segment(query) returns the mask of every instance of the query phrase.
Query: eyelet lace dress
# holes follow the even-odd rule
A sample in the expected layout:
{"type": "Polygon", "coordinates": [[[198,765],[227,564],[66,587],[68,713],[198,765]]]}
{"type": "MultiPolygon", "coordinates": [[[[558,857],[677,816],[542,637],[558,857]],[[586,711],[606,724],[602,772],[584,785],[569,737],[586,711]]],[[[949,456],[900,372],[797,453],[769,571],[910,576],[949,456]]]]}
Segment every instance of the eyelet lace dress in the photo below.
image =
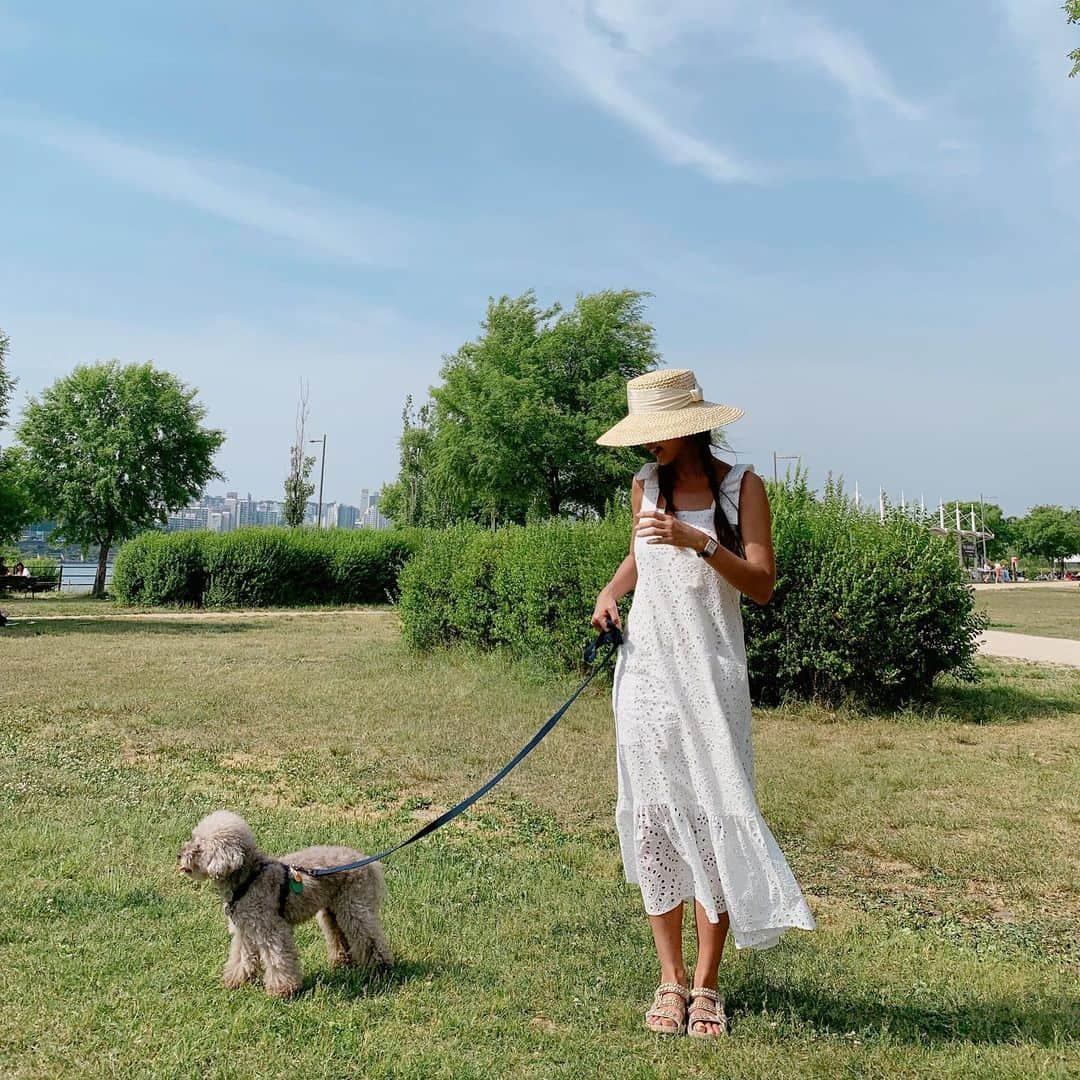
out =
{"type": "MultiPolygon", "coordinates": [[[[640,886],[647,914],[662,914],[683,900],[699,899],[713,923],[726,909],[736,947],[764,949],[775,944],[787,928],[815,929],[815,922],[785,858],[759,811],[756,800],[747,665],[738,591],[692,550],[634,539],[638,578],[615,668],[612,694],[617,744],[618,786],[616,821],[626,881],[640,886]]],[[[719,492],[729,521],[737,525],[742,477],[753,466],[735,465],[724,478],[719,492]]],[[[651,461],[636,474],[643,480],[642,511],[657,508],[658,464],[651,461]]],[[[675,513],[678,518],[715,537],[712,507],[675,513]]]]}

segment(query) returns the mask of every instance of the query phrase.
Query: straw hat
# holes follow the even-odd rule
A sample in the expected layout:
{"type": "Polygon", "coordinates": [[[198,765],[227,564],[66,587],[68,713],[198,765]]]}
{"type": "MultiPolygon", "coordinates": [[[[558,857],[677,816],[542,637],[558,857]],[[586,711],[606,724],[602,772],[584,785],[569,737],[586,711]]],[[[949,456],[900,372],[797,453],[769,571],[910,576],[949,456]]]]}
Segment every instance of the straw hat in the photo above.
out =
{"type": "Polygon", "coordinates": [[[601,446],[629,446],[675,438],[725,426],[744,416],[741,408],[704,401],[694,373],[689,369],[658,369],[628,380],[627,385],[628,415],[602,434],[596,441],[601,446]]]}

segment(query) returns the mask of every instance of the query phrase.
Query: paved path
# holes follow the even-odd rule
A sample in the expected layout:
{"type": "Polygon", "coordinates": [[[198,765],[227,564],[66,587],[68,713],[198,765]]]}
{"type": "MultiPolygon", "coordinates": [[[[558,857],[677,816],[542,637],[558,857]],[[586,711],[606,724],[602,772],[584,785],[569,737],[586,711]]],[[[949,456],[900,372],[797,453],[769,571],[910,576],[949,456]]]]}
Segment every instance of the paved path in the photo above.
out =
{"type": "Polygon", "coordinates": [[[309,609],[300,608],[286,609],[246,609],[178,611],[170,609],[155,611],[94,611],[59,614],[38,614],[36,610],[19,608],[11,616],[11,624],[22,623],[56,621],[116,621],[120,620],[173,621],[194,621],[271,619],[327,617],[388,617],[394,613],[391,607],[373,608],[309,609]]]}
{"type": "Polygon", "coordinates": [[[1016,590],[1061,589],[1080,591],[1080,584],[1076,581],[1057,580],[1055,581],[1043,581],[999,583],[993,582],[984,583],[980,582],[972,583],[972,587],[977,591],[1003,591],[1016,590]]]}
{"type": "Polygon", "coordinates": [[[979,651],[985,655],[1067,665],[1080,668],[1080,641],[993,630],[984,631],[979,643],[979,651]]]}

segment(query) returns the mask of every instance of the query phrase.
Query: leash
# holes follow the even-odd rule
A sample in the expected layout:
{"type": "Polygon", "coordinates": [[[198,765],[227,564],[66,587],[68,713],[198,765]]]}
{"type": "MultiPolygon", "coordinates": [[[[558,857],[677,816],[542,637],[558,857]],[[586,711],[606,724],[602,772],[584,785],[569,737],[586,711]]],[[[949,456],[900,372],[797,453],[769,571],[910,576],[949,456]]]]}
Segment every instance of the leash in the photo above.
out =
{"type": "Polygon", "coordinates": [[[289,867],[289,886],[293,892],[300,893],[303,889],[301,873],[314,878],[321,878],[357,869],[381,860],[437,830],[462,813],[499,782],[531,752],[552,729],[594,677],[607,665],[623,641],[621,632],[608,617],[607,627],[584,651],[584,662],[593,668],[575,691],[512,759],[479,789],[432,821],[426,824],[409,838],[385,851],[353,862],[322,868],[289,867]],[[597,664],[596,655],[604,645],[608,646],[607,651],[597,664]]]}

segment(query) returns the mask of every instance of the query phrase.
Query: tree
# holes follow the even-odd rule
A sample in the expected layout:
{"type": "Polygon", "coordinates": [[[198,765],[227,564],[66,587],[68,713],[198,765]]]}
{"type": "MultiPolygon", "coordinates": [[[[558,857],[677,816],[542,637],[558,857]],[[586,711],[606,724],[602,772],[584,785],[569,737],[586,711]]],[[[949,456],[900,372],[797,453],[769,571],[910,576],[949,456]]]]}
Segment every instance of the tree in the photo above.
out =
{"type": "MultiPolygon", "coordinates": [[[[30,502],[25,488],[23,464],[17,448],[0,449],[0,542],[16,540],[30,516],[30,502]]],[[[6,364],[10,340],[4,332],[0,329],[0,429],[7,422],[10,399],[17,381],[8,373],[6,364]]]]}
{"type": "Polygon", "coordinates": [[[54,537],[100,549],[93,594],[103,596],[107,558],[113,544],[156,524],[165,524],[168,515],[201,494],[209,480],[223,476],[213,465],[213,457],[224,440],[223,432],[201,426],[206,409],[195,401],[195,392],[171,374],[155,368],[152,363],[122,365],[115,361],[80,366],[45,390],[39,400],[31,397],[17,431],[26,453],[28,486],[45,514],[57,522],[54,537]]]}
{"type": "Polygon", "coordinates": [[[0,330],[0,429],[4,426],[8,418],[8,407],[11,395],[15,386],[15,380],[11,378],[6,367],[7,355],[10,344],[10,340],[1,328],[0,330]]]}
{"type": "MultiPolygon", "coordinates": [[[[480,336],[443,360],[442,385],[432,388],[432,408],[417,430],[406,423],[402,452],[415,454],[424,496],[422,513],[444,513],[452,520],[471,519],[493,524],[568,513],[599,513],[630,477],[640,460],[631,449],[598,451],[594,439],[625,413],[625,381],[654,367],[658,361],[653,330],[643,315],[645,293],[626,290],[579,296],[569,312],[557,304],[541,310],[531,290],[516,298],[490,300],[480,336]]],[[[403,489],[418,479],[406,472],[398,481],[403,489]]],[[[391,501],[399,507],[407,503],[395,488],[391,501]]]]}
{"type": "MultiPolygon", "coordinates": [[[[1063,10],[1066,12],[1068,24],[1080,24],[1080,0],[1066,0],[1063,10]]],[[[1076,76],[1080,71],[1080,48],[1076,48],[1070,53],[1068,58],[1073,61],[1073,67],[1070,73],[1070,77],[1076,76]]]]}
{"type": "Polygon", "coordinates": [[[1018,522],[1017,529],[1020,546],[1024,552],[1048,559],[1053,570],[1055,560],[1065,558],[1080,551],[1080,509],[1066,510],[1059,506],[1041,505],[1033,508],[1018,522]]]}
{"type": "Polygon", "coordinates": [[[395,482],[385,485],[379,495],[379,510],[393,521],[395,525],[417,525],[429,527],[443,527],[455,520],[450,499],[440,489],[431,467],[434,433],[433,404],[429,402],[414,410],[412,395],[407,395],[402,414],[403,431],[399,442],[399,473],[395,482]]]}
{"type": "Polygon", "coordinates": [[[308,417],[308,386],[302,380],[296,416],[296,441],[290,450],[290,470],[285,482],[285,498],[283,506],[283,516],[287,527],[296,528],[303,524],[307,503],[314,490],[314,483],[309,480],[315,457],[305,455],[306,441],[306,424],[308,417]]]}

